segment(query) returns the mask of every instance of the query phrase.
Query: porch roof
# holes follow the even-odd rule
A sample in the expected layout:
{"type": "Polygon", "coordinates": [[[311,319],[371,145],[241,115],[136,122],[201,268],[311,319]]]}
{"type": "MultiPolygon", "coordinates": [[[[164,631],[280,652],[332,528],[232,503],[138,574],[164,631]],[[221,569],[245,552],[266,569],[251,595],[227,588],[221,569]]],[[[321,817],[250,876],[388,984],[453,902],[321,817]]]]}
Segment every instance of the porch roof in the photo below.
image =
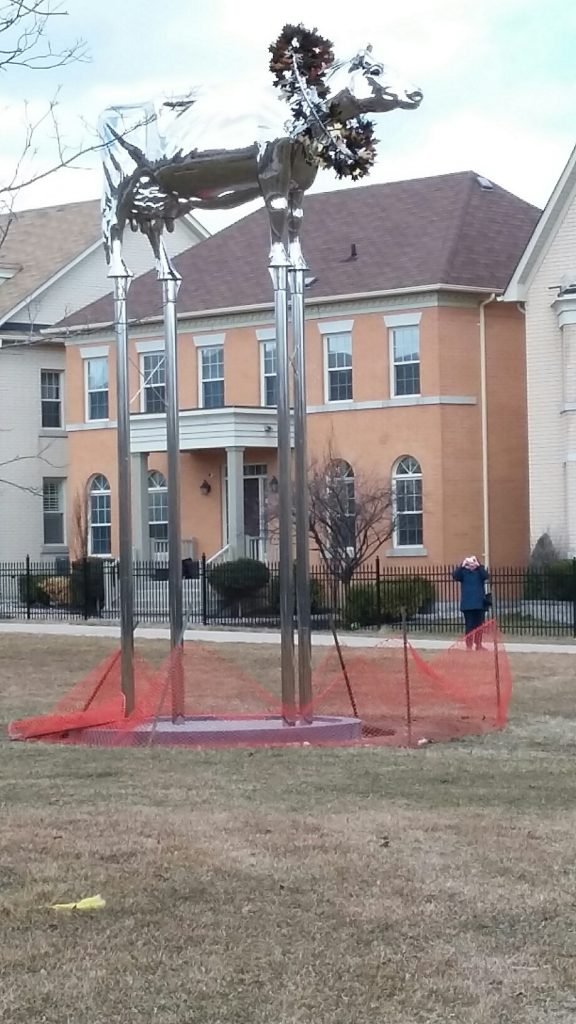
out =
{"type": "MultiPolygon", "coordinates": [[[[227,406],[213,409],[181,409],[179,415],[180,437],[180,451],[223,449],[232,447],[276,449],[278,444],[277,429],[277,408],[227,406]]],[[[131,449],[132,453],[166,452],[166,413],[133,413],[131,417],[131,449]]]]}

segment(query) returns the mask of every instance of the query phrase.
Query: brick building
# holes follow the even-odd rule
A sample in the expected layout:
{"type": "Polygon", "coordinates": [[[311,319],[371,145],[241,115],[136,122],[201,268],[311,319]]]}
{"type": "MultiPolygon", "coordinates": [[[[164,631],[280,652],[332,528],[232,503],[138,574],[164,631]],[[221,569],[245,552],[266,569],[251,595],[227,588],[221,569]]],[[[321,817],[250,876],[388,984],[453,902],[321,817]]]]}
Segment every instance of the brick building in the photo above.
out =
{"type": "MultiPolygon", "coordinates": [[[[452,562],[473,551],[495,563],[522,563],[528,551],[528,513],[524,317],[514,306],[498,302],[538,218],[540,211],[473,172],[467,172],[308,196],[305,207],[303,246],[310,267],[306,292],[307,407],[310,455],[321,455],[329,447],[354,471],[370,471],[393,486],[396,497],[396,531],[380,555],[407,564],[452,562]]],[[[267,268],[268,233],[265,210],[260,210],[182,254],[175,261],[183,280],[178,299],[180,430],[184,554],[267,555],[265,500],[276,483],[275,349],[271,284],[267,268]]],[[[115,362],[112,301],[109,295],[65,320],[58,334],[66,343],[66,402],[69,444],[69,495],[80,494],[89,511],[91,551],[104,555],[117,553],[115,362]]],[[[163,550],[166,540],[166,444],[161,293],[152,273],[133,282],[129,295],[132,406],[131,411],[135,548],[141,558],[163,550]]]]}

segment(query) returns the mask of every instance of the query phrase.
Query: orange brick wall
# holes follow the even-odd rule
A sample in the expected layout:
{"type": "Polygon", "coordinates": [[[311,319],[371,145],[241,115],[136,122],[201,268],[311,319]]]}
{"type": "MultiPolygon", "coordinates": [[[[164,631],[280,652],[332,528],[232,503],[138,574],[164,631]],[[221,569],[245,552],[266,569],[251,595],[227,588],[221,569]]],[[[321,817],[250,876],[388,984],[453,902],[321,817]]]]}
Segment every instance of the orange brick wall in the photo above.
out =
{"type": "MultiPolygon", "coordinates": [[[[432,405],[316,412],[308,416],[309,455],[321,456],[329,446],[357,470],[372,473],[389,483],[394,462],[403,455],[413,455],[422,466],[424,494],[424,543],[429,563],[453,562],[472,552],[483,555],[479,308],[441,307],[423,308],[421,320],[421,383],[423,396],[457,396],[476,399],[476,404],[432,405]]],[[[495,302],[486,308],[488,377],[490,518],[492,563],[519,562],[525,557],[528,541],[527,447],[526,436],[524,323],[518,310],[495,302]]],[[[182,536],[197,538],[199,550],[212,554],[222,545],[222,472],[226,457],[225,451],[182,453],[182,536]],[[204,478],[210,483],[211,493],[204,497],[199,489],[204,478]]],[[[353,319],[353,381],[355,402],[389,400],[390,396],[389,342],[383,316],[409,310],[393,308],[378,313],[342,314],[324,319],[353,319]]],[[[208,332],[224,334],[225,397],[226,405],[251,406],[260,404],[260,346],[253,326],[208,332]]],[[[69,434],[70,468],[70,497],[96,472],[107,474],[112,486],[113,542],[117,551],[116,431],[106,430],[76,430],[69,434]]],[[[179,336],[180,404],[185,410],[198,406],[198,350],[193,340],[203,334],[190,331],[179,336]]],[[[307,321],[308,405],[324,406],[324,342],[316,320],[307,321]]],[[[83,361],[77,346],[67,348],[67,421],[78,425],[84,421],[83,361]]],[[[269,476],[277,475],[275,450],[246,450],[245,461],[267,463],[269,476]]],[[[115,417],[115,345],[110,343],[110,416],[115,417]]],[[[131,355],[131,394],[138,392],[138,356],[134,348],[131,355]]],[[[166,471],[165,455],[151,454],[148,468],[166,471]]],[[[416,563],[422,559],[393,559],[390,564],[416,563]]],[[[137,399],[131,408],[137,412],[141,405],[137,399]]],[[[382,555],[392,546],[386,543],[382,555]]]]}
{"type": "Polygon", "coordinates": [[[486,316],[488,439],[488,467],[490,502],[491,563],[495,565],[524,565],[530,553],[529,524],[528,448],[526,386],[526,358],[524,318],[515,308],[503,303],[497,303],[487,307],[486,316]]]}

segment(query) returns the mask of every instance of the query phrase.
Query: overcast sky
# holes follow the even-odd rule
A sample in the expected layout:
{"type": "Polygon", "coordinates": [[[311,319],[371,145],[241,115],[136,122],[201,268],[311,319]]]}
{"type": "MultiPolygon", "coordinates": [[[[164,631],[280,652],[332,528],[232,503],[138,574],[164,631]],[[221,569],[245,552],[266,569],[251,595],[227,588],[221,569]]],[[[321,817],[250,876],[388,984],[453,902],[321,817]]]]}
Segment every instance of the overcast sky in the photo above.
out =
{"type": "MultiPolygon", "coordinates": [[[[346,7],[331,0],[294,0],[279,13],[279,4],[257,0],[113,0],[67,0],[68,18],[59,18],[51,28],[55,45],[83,36],[90,52],[90,61],[50,72],[5,71],[0,79],[0,102],[4,129],[0,136],[0,178],[10,179],[22,142],[24,99],[32,118],[37,118],[59,86],[59,123],[70,149],[94,140],[97,115],[106,105],[145,100],[163,93],[181,93],[199,84],[227,81],[233,94],[235,83],[267,73],[267,48],[287,20],[302,22],[334,40],[337,56],[348,55],[372,41],[376,57],[394,66],[424,91],[424,101],[419,111],[387,113],[378,120],[379,160],[370,180],[376,182],[473,169],[540,207],[545,204],[576,140],[576,79],[573,50],[576,33],[576,4],[556,0],[410,0],[406,3],[351,3],[346,7]]],[[[100,196],[99,157],[84,157],[79,168],[50,176],[19,195],[18,207],[32,207],[100,196]]],[[[37,138],[36,169],[46,168],[54,155],[49,128],[37,138]]],[[[336,185],[333,175],[323,171],[314,189],[323,191],[336,185]]],[[[211,230],[225,222],[221,214],[201,217],[211,230]]]]}

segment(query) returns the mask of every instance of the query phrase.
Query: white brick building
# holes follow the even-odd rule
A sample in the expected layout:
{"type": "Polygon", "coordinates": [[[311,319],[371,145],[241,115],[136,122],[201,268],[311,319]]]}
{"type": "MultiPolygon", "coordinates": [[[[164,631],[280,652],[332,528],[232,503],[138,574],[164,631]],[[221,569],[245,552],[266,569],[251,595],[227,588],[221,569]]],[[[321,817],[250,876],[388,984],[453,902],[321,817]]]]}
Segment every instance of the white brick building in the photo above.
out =
{"type": "MultiPolygon", "coordinates": [[[[28,554],[33,561],[53,559],[68,552],[66,525],[67,435],[64,397],[65,350],[62,342],[44,340],[40,332],[111,291],[100,236],[99,202],[93,201],[15,213],[0,249],[0,562],[22,561],[28,554]]],[[[167,236],[167,248],[175,256],[208,235],[194,217],[179,219],[172,235],[167,236]]],[[[124,249],[127,264],[136,277],[152,268],[153,260],[149,244],[142,236],[127,233],[124,249]]],[[[0,234],[4,233],[6,223],[0,223],[0,234]]]]}
{"type": "Polygon", "coordinates": [[[576,152],[575,148],[555,188],[504,296],[504,300],[523,304],[526,320],[528,430],[529,438],[530,526],[532,547],[543,533],[548,533],[561,554],[576,556],[576,152]]]}

